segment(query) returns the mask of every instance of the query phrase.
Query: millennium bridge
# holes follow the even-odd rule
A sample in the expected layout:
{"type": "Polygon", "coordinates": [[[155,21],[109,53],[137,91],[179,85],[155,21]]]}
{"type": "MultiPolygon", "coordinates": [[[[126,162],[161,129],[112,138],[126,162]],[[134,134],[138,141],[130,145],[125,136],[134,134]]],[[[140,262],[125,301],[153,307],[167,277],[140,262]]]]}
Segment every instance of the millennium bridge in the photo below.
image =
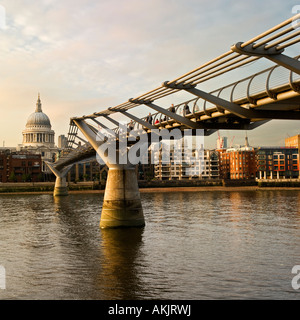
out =
{"type": "Polygon", "coordinates": [[[237,130],[251,130],[273,119],[300,119],[300,67],[299,56],[291,57],[285,54],[286,48],[295,46],[300,40],[300,31],[297,21],[300,17],[297,15],[245,42],[238,42],[230,47],[228,51],[191,71],[172,80],[165,81],[158,87],[116,106],[92,114],[70,119],[67,145],[56,162],[47,164],[56,177],[54,196],[64,196],[68,194],[66,176],[73,164],[99,156],[109,168],[100,221],[100,228],[129,227],[143,227],[145,223],[135,168],[137,164],[119,160],[128,157],[129,152],[139,144],[139,153],[147,152],[151,143],[140,138],[143,134],[148,136],[155,132],[170,131],[176,129],[183,131],[189,129],[193,136],[200,128],[206,137],[220,129],[237,130]],[[261,59],[271,60],[271,67],[257,72],[239,80],[211,91],[203,90],[203,84],[212,79],[220,79],[234,70],[243,73],[243,67],[261,59]],[[179,92],[187,93],[191,97],[171,107],[162,105],[156,101],[179,92]],[[105,149],[109,143],[116,143],[116,157],[110,157],[105,149]],[[114,115],[122,116],[126,124],[120,127],[120,122],[113,119],[114,115]],[[125,149],[120,147],[123,139],[128,142],[125,149]],[[145,110],[151,110],[152,122],[148,119],[149,113],[145,110]],[[136,116],[135,110],[139,111],[144,117],[136,116]],[[104,135],[103,130],[116,134],[104,135]],[[104,124],[103,121],[111,123],[111,128],[104,124]]]}

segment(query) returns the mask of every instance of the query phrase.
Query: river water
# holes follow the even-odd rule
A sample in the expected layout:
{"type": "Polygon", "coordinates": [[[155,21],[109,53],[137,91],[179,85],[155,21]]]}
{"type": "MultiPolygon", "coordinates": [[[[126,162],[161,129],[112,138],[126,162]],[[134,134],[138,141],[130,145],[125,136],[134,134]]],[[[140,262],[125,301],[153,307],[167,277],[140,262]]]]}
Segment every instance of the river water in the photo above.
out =
{"type": "Polygon", "coordinates": [[[296,191],[225,191],[141,193],[146,225],[143,229],[99,230],[99,224],[103,194],[74,194],[56,199],[47,194],[37,195],[0,195],[0,264],[5,270],[5,289],[0,289],[0,299],[98,299],[102,300],[167,299],[190,299],[194,300],[217,299],[300,299],[300,290],[293,289],[291,282],[294,276],[291,272],[294,265],[300,265],[300,192],[296,191]]]}

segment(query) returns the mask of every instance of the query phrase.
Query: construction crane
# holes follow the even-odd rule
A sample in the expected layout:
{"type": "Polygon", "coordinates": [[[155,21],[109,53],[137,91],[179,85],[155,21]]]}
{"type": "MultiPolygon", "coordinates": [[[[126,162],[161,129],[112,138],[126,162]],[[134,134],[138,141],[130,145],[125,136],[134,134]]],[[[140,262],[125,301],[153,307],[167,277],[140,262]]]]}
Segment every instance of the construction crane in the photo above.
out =
{"type": "Polygon", "coordinates": [[[224,144],[223,138],[220,137],[220,134],[218,129],[218,134],[219,148],[222,149],[223,147],[223,142],[224,144]]]}
{"type": "Polygon", "coordinates": [[[230,143],[230,148],[231,148],[235,137],[234,135],[230,143]]]}

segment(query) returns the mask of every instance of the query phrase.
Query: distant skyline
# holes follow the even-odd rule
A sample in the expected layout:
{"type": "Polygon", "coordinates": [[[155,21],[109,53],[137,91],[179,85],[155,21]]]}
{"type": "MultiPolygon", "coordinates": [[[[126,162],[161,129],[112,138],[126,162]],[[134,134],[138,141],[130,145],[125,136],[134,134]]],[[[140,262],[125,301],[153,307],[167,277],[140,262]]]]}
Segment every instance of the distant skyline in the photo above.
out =
{"type": "MultiPolygon", "coordinates": [[[[153,0],[149,1],[131,0],[101,0],[97,1],[83,0],[38,0],[0,1],[0,65],[1,69],[0,88],[0,146],[12,147],[22,143],[22,135],[28,116],[34,111],[38,93],[40,92],[43,110],[49,117],[57,139],[60,134],[67,134],[70,117],[85,115],[112,107],[159,86],[164,81],[173,79],[228,51],[231,45],[239,41],[245,41],[291,17],[293,7],[300,4],[296,1],[268,0],[264,1],[186,0],[153,0]]],[[[283,145],[286,137],[300,133],[299,122],[274,120],[259,128],[246,132],[251,146],[283,145]]],[[[228,144],[234,137],[233,144],[243,145],[245,139],[246,131],[221,130],[220,135],[228,137],[228,144]]],[[[212,148],[216,147],[217,133],[205,139],[205,147],[212,148]]],[[[162,107],[168,107],[171,102],[175,104],[180,102],[175,96],[161,101],[162,107]]],[[[299,54],[300,45],[296,44],[291,56],[299,54]]],[[[207,83],[204,90],[212,90],[217,88],[207,83]]],[[[149,112],[146,107],[143,116],[149,112]]],[[[226,83],[215,84],[220,87],[226,83]]]]}

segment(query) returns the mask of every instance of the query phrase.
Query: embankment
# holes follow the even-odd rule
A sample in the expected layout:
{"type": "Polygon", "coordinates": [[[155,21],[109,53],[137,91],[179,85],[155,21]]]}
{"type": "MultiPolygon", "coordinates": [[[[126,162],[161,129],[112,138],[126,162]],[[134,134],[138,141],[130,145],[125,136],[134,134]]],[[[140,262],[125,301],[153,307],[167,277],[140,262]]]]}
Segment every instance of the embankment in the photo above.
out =
{"type": "MultiPolygon", "coordinates": [[[[139,181],[140,193],[161,192],[185,192],[208,191],[231,191],[280,190],[300,190],[300,180],[290,180],[274,181],[262,180],[258,181],[252,180],[220,180],[215,179],[213,180],[166,180],[160,181],[156,180],[150,181],[139,181]]],[[[26,182],[22,183],[0,183],[0,194],[35,193],[45,193],[52,194],[54,189],[54,182],[37,182],[35,183],[26,182]]],[[[97,182],[78,182],[76,183],[69,183],[69,193],[104,193],[105,185],[97,182]]]]}

